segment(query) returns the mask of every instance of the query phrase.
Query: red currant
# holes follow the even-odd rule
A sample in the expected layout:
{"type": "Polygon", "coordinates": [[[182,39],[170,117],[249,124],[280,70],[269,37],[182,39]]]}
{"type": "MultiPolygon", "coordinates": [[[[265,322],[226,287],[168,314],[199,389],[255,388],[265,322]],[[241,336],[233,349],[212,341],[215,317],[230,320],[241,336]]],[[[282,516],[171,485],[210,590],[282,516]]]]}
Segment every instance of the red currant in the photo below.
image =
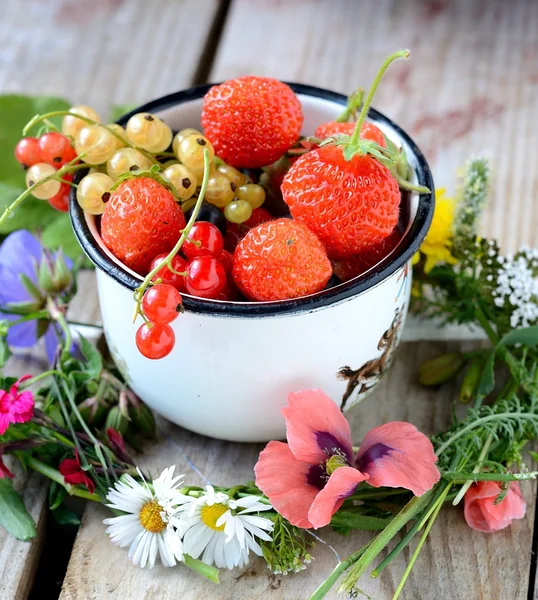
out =
{"type": "Polygon", "coordinates": [[[43,134],[39,139],[39,147],[43,161],[58,169],[74,159],[77,155],[75,150],[72,146],[70,140],[63,134],[56,132],[51,132],[43,134]]]}
{"type": "Polygon", "coordinates": [[[239,293],[238,289],[232,279],[228,278],[225,286],[222,292],[217,296],[216,300],[229,301],[234,301],[238,299],[239,293]]]}
{"type": "MultiPolygon", "coordinates": [[[[163,283],[171,285],[180,292],[185,291],[185,275],[179,275],[170,270],[166,265],[154,276],[153,281],[161,279],[163,283]]],[[[179,273],[185,272],[186,266],[186,261],[183,257],[176,255],[171,260],[170,267],[179,273]]],[[[150,271],[151,271],[165,260],[168,254],[161,254],[156,257],[153,260],[150,267],[150,271]]]]}
{"type": "MultiPolygon", "coordinates": [[[[71,186],[67,183],[62,182],[59,192],[54,196],[48,199],[49,204],[58,211],[63,212],[68,212],[70,194],[71,186]]],[[[72,181],[73,175],[69,173],[65,175],[61,178],[67,181],[72,181]]]]}
{"type": "Polygon", "coordinates": [[[39,148],[39,140],[34,137],[27,137],[20,140],[15,147],[15,157],[18,162],[26,168],[30,167],[38,163],[42,162],[41,152],[39,148]]]}
{"type": "Polygon", "coordinates": [[[188,293],[198,297],[214,299],[222,292],[226,284],[226,273],[222,264],[214,256],[200,256],[190,261],[186,266],[187,274],[185,285],[188,293]]]}
{"type": "Polygon", "coordinates": [[[135,339],[138,350],[143,356],[149,359],[154,360],[163,358],[171,352],[175,344],[175,335],[169,324],[147,324],[145,323],[137,330],[135,339]]]}
{"type": "Polygon", "coordinates": [[[175,287],[165,283],[161,283],[154,286],[147,290],[142,300],[142,308],[145,315],[149,320],[157,324],[167,324],[176,319],[182,308],[182,301],[181,296],[175,287]]]}
{"type": "Polygon", "coordinates": [[[234,265],[234,261],[233,254],[227,250],[223,250],[218,258],[224,268],[227,275],[231,273],[234,265]]]}
{"type": "Polygon", "coordinates": [[[216,226],[208,222],[201,221],[194,223],[189,233],[189,238],[183,243],[182,250],[189,260],[201,256],[219,256],[223,249],[224,243],[222,234],[216,226]],[[191,240],[199,242],[199,246],[194,243],[191,240]]]}

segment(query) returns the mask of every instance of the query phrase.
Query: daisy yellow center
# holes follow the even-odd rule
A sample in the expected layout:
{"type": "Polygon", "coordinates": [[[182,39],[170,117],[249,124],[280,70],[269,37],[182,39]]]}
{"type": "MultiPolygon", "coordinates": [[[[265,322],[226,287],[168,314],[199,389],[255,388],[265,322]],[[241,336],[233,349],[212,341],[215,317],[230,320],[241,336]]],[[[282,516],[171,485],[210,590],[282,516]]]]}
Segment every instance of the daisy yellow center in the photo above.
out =
{"type": "Polygon", "coordinates": [[[218,526],[216,524],[220,517],[228,511],[228,507],[222,504],[214,504],[210,506],[208,504],[201,509],[201,519],[204,524],[208,527],[216,531],[223,531],[225,527],[225,524],[218,526]]]}
{"type": "Polygon", "coordinates": [[[139,515],[140,522],[145,529],[153,533],[160,533],[166,526],[166,525],[161,516],[162,508],[156,501],[150,501],[145,503],[141,509],[139,515]]]}

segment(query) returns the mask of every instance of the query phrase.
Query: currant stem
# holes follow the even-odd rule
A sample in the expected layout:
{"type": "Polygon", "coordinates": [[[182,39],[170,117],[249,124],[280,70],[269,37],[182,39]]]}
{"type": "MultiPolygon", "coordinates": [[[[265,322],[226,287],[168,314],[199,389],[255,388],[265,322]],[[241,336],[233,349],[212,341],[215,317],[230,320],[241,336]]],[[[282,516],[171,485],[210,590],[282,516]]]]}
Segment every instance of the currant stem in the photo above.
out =
{"type": "Polygon", "coordinates": [[[349,144],[352,146],[356,146],[360,138],[360,133],[362,125],[366,118],[374,95],[381,80],[387,69],[393,61],[399,58],[409,58],[410,54],[410,50],[402,50],[392,54],[384,60],[369,90],[361,111],[354,131],[349,144]]]}
{"type": "Polygon", "coordinates": [[[122,142],[123,145],[138,150],[154,163],[158,162],[152,154],[132,144],[114,130],[107,127],[107,126],[92,119],[69,111],[54,111],[41,115],[35,115],[26,125],[23,130],[23,136],[27,134],[30,129],[42,121],[48,121],[49,118],[57,116],[72,116],[85,122],[92,125],[99,125],[107,129],[118,139],[122,142]]]}
{"type": "Polygon", "coordinates": [[[49,181],[56,179],[60,180],[64,174],[80,169],[86,169],[91,166],[87,164],[76,165],[73,163],[77,161],[81,158],[78,155],[75,159],[51,175],[42,179],[26,189],[21,195],[12,202],[12,204],[6,207],[3,213],[0,217],[0,224],[1,226],[13,212],[27,197],[31,195],[33,191],[41,185],[49,181]]]}
{"type": "Polygon", "coordinates": [[[137,315],[142,315],[141,304],[143,296],[147,288],[151,283],[154,276],[165,266],[169,268],[172,260],[177,254],[186,239],[187,239],[191,229],[195,222],[200,210],[202,203],[203,203],[209,177],[209,170],[210,162],[208,149],[204,149],[204,172],[203,179],[199,195],[190,218],[184,229],[182,230],[181,235],[176,244],[167,257],[152,270],[148,274],[142,283],[135,292],[135,300],[136,304],[132,322],[135,322],[137,315]]]}

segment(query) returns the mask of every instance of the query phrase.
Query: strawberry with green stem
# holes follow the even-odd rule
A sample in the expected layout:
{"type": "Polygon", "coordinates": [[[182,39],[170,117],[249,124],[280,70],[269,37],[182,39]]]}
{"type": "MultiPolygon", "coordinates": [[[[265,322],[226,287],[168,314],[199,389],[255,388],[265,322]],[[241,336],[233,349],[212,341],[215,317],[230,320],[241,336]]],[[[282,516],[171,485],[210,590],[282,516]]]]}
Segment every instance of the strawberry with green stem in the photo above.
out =
{"type": "Polygon", "coordinates": [[[409,183],[402,175],[399,163],[402,155],[390,141],[385,148],[374,141],[361,139],[360,135],[373,97],[379,83],[389,65],[398,58],[408,58],[410,52],[406,50],[392,54],[383,62],[363,105],[352,136],[340,135],[327,139],[317,148],[299,158],[286,174],[281,187],[284,200],[288,206],[293,217],[307,225],[323,242],[331,259],[340,259],[355,255],[372,245],[378,244],[392,233],[398,222],[401,197],[400,188],[423,193],[430,192],[427,188],[409,183]]]}

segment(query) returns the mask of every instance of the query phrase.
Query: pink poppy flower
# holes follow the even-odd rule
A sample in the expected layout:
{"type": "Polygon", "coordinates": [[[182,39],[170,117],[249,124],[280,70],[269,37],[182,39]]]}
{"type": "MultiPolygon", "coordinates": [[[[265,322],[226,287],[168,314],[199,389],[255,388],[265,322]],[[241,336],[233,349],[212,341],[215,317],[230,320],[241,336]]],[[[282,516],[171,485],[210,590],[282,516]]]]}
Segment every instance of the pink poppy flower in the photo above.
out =
{"type": "Polygon", "coordinates": [[[27,390],[19,393],[18,388],[21,383],[33,376],[25,375],[12,385],[9,391],[0,390],[0,435],[4,435],[11,423],[23,423],[29,421],[33,415],[34,403],[32,391],[27,390]]]}
{"type": "Polygon", "coordinates": [[[59,470],[64,477],[65,483],[73,485],[84,485],[91,494],[95,491],[95,485],[93,481],[82,468],[79,458],[78,452],[75,448],[75,459],[64,459],[60,465],[59,470]]]}
{"type": "Polygon", "coordinates": [[[353,494],[360,482],[365,481],[373,486],[404,487],[419,496],[431,488],[441,477],[435,465],[437,459],[430,440],[409,423],[394,422],[372,429],[366,436],[356,457],[353,452],[349,424],[335,403],[320,390],[307,390],[289,394],[288,400],[289,405],[282,410],[286,423],[288,444],[272,440],[261,453],[255,468],[256,483],[269,499],[274,508],[294,525],[305,528],[326,526],[348,496],[353,494]]]}
{"type": "Polygon", "coordinates": [[[505,497],[500,503],[496,504],[494,502],[501,492],[501,483],[492,481],[480,481],[473,484],[466,493],[464,499],[464,516],[467,523],[473,529],[484,532],[489,533],[503,529],[509,526],[514,519],[520,519],[525,516],[526,504],[520,490],[519,482],[512,481],[505,497]]]}

